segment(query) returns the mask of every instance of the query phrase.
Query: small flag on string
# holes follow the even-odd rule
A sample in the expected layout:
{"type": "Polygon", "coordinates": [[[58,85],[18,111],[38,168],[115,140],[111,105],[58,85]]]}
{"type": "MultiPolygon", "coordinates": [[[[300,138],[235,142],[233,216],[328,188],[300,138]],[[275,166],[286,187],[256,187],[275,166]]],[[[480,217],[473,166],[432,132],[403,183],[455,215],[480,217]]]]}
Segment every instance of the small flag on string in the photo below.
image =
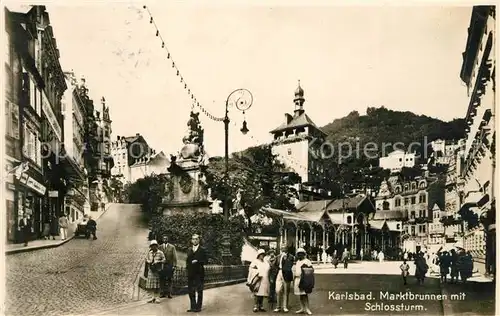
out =
{"type": "Polygon", "coordinates": [[[172,68],[176,67],[175,66],[175,63],[173,61],[172,63],[172,68]]]}
{"type": "Polygon", "coordinates": [[[150,18],[150,23],[153,23],[153,17],[150,18]]]}
{"type": "Polygon", "coordinates": [[[179,70],[177,70],[177,76],[179,76],[180,72],[179,74],[179,70]]]}
{"type": "Polygon", "coordinates": [[[182,84],[183,80],[183,79],[182,76],[180,81],[182,84]]]}
{"type": "Polygon", "coordinates": [[[156,34],[156,36],[159,36],[159,31],[157,29],[156,34]]]}
{"type": "Polygon", "coordinates": [[[162,48],[166,47],[165,46],[165,43],[163,41],[162,43],[162,48]]]}
{"type": "Polygon", "coordinates": [[[167,59],[170,59],[170,53],[167,54],[167,59]]]}
{"type": "Polygon", "coordinates": [[[187,89],[187,84],[186,85],[185,83],[184,88],[187,89]]]}

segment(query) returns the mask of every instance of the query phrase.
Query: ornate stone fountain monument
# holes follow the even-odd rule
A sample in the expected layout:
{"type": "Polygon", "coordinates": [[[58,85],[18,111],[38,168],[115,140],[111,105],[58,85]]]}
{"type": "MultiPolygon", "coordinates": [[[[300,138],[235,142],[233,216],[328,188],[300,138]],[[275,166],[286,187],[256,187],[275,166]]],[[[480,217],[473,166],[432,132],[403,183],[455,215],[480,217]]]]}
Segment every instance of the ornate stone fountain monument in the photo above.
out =
{"type": "Polygon", "coordinates": [[[189,121],[187,122],[188,130],[187,134],[183,139],[184,145],[177,156],[171,155],[171,164],[168,170],[167,180],[165,188],[165,196],[162,202],[164,214],[171,214],[177,212],[210,212],[209,206],[211,203],[209,200],[208,188],[204,178],[203,172],[207,166],[207,157],[204,151],[203,144],[204,131],[200,124],[199,113],[191,112],[189,121]]]}

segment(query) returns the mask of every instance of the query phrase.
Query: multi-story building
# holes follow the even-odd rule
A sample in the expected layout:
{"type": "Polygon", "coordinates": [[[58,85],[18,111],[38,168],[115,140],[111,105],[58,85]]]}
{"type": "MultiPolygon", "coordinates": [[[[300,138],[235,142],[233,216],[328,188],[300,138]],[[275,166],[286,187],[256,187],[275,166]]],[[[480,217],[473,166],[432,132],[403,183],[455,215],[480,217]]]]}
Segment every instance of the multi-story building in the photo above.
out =
{"type": "Polygon", "coordinates": [[[405,181],[397,176],[392,176],[387,180],[382,181],[379,191],[375,199],[376,212],[370,222],[377,221],[386,221],[389,227],[393,227],[394,232],[398,230],[398,224],[402,224],[401,229],[401,238],[398,243],[400,247],[409,252],[414,252],[419,248],[421,249],[428,248],[429,240],[429,225],[432,221],[432,210],[435,205],[444,205],[444,185],[442,179],[426,176],[418,177],[410,181],[405,181]]]}
{"type": "Polygon", "coordinates": [[[34,225],[33,238],[40,237],[44,223],[51,214],[57,216],[61,213],[68,179],[60,158],[63,139],[63,118],[61,108],[61,97],[67,88],[59,61],[59,54],[45,6],[28,6],[21,9],[6,8],[6,68],[6,106],[8,111],[6,140],[7,168],[23,163],[28,166],[25,171],[19,174],[19,178],[8,178],[7,193],[7,237],[9,241],[15,241],[18,221],[25,214],[32,218],[34,225]]]}
{"type": "Polygon", "coordinates": [[[86,131],[87,121],[85,113],[85,103],[80,97],[78,91],[79,83],[76,78],[75,74],[72,72],[65,72],[66,83],[69,89],[63,94],[64,124],[64,148],[66,153],[65,160],[68,174],[72,175],[68,185],[68,191],[65,200],[65,211],[68,215],[69,221],[77,221],[83,218],[84,214],[90,210],[90,204],[87,198],[88,192],[88,184],[83,153],[85,146],[84,140],[86,131]]]}
{"type": "Polygon", "coordinates": [[[390,153],[385,157],[379,158],[379,166],[384,169],[387,169],[391,171],[391,173],[397,173],[401,171],[403,167],[411,168],[415,166],[416,161],[416,157],[414,153],[407,153],[404,151],[399,149],[390,153]]]}
{"type": "Polygon", "coordinates": [[[108,203],[112,198],[112,196],[109,185],[109,181],[111,177],[111,171],[114,165],[114,161],[111,152],[111,134],[112,130],[111,125],[112,122],[109,113],[109,107],[106,106],[106,102],[104,96],[101,99],[101,107],[100,111],[95,111],[95,116],[97,125],[98,149],[97,153],[98,155],[98,169],[99,171],[97,175],[99,197],[101,197],[101,203],[108,203]]]}
{"type": "Polygon", "coordinates": [[[447,165],[451,163],[455,156],[456,149],[460,146],[458,142],[453,141],[449,140],[447,141],[439,139],[434,141],[429,144],[432,148],[432,152],[429,158],[432,164],[441,165],[447,165]]]}
{"type": "Polygon", "coordinates": [[[167,169],[170,165],[170,161],[163,152],[156,153],[153,149],[149,154],[139,159],[137,159],[135,163],[129,167],[129,176],[130,174],[129,182],[132,183],[136,182],[139,179],[155,174],[157,175],[167,173],[167,169]]]}
{"type": "Polygon", "coordinates": [[[137,135],[128,137],[121,136],[117,136],[117,140],[111,143],[111,155],[114,161],[114,165],[111,171],[112,175],[120,179],[123,183],[132,182],[132,177],[130,167],[136,163],[140,159],[147,156],[151,153],[151,149],[143,136],[138,133],[135,134],[137,135]]]}
{"type": "Polygon", "coordinates": [[[324,164],[323,153],[321,152],[325,140],[326,134],[318,128],[304,110],[304,91],[299,84],[295,92],[294,104],[295,108],[293,115],[285,113],[285,120],[281,125],[270,132],[273,136],[272,149],[272,153],[287,167],[291,169],[301,177],[301,183],[298,187],[299,196],[300,200],[306,200],[321,199],[328,196],[328,192],[321,187],[321,181],[325,179],[326,172],[324,164]]]}
{"type": "Polygon", "coordinates": [[[496,235],[495,220],[496,214],[495,203],[495,76],[496,52],[495,48],[496,36],[496,11],[495,6],[474,6],[468,29],[468,35],[461,68],[460,76],[467,88],[469,100],[466,116],[466,139],[464,148],[464,162],[461,175],[464,179],[462,204],[459,213],[466,224],[464,239],[464,247],[472,253],[475,263],[475,267],[486,273],[495,273],[495,243],[496,235]]]}

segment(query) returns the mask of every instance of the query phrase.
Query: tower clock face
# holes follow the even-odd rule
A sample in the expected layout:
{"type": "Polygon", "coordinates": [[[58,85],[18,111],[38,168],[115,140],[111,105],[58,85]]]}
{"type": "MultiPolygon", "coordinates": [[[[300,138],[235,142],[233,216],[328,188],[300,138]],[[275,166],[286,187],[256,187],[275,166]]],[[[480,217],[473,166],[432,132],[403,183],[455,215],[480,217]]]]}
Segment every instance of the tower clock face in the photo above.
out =
{"type": "Polygon", "coordinates": [[[182,192],[186,194],[190,192],[192,190],[193,182],[192,178],[187,174],[185,174],[181,176],[180,181],[179,181],[182,192]]]}

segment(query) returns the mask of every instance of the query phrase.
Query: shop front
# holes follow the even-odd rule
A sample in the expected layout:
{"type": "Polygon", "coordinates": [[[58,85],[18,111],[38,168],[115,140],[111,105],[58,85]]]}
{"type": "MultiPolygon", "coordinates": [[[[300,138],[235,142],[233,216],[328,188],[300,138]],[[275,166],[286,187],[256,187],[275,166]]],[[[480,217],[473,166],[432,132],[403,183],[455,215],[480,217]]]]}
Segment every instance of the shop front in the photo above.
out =
{"type": "MultiPolygon", "coordinates": [[[[32,234],[30,237],[31,240],[40,238],[42,236],[43,228],[43,221],[45,217],[43,205],[45,200],[46,188],[41,182],[42,182],[39,176],[37,177],[34,172],[32,173],[23,173],[19,180],[17,181],[18,185],[15,191],[14,213],[15,233],[10,232],[12,238],[13,236],[16,241],[20,241],[21,239],[20,233],[18,229],[18,224],[21,218],[26,215],[32,220],[32,234]]],[[[11,223],[13,218],[8,218],[11,223]]]]}

